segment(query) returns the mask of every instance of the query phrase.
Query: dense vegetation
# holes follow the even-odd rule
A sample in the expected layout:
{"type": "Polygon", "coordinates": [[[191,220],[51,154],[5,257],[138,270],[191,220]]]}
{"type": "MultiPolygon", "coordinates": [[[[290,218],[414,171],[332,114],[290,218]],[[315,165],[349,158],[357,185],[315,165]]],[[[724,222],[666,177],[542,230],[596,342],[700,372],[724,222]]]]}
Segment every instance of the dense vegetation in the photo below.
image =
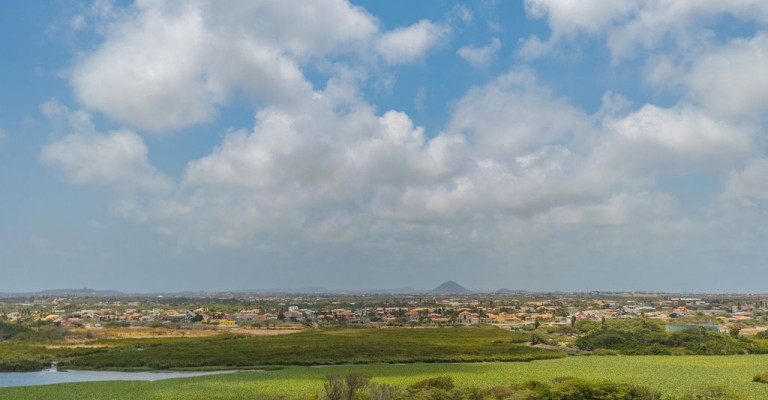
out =
{"type": "Polygon", "coordinates": [[[21,324],[7,322],[0,320],[0,341],[34,342],[43,343],[58,342],[62,340],[62,335],[56,332],[56,329],[52,327],[39,328],[35,329],[21,324]]]}
{"type": "Polygon", "coordinates": [[[42,340],[37,332],[21,327],[13,337],[0,343],[0,371],[33,371],[47,367],[53,361],[59,361],[61,368],[142,370],[242,368],[267,365],[321,365],[375,363],[508,361],[525,361],[563,357],[565,352],[534,348],[527,346],[530,335],[493,328],[397,329],[350,329],[316,330],[287,335],[271,336],[245,336],[225,335],[197,338],[105,339],[89,341],[90,348],[59,346],[61,339],[42,340]]]}
{"type": "Polygon", "coordinates": [[[372,377],[371,385],[389,385],[403,390],[419,381],[449,375],[460,390],[475,386],[482,390],[522,384],[533,379],[553,386],[556,377],[569,376],[592,382],[601,382],[607,379],[617,384],[640,385],[653,388],[665,399],[712,399],[721,392],[716,387],[724,387],[743,400],[763,400],[768,398],[768,385],[753,382],[752,377],[764,371],[768,361],[768,355],[744,356],[693,356],[571,357],[522,363],[441,363],[400,365],[387,364],[333,366],[321,368],[291,366],[264,372],[246,372],[150,382],[96,382],[17,388],[0,388],[0,397],[4,400],[74,400],[89,399],[132,400],[206,400],[210,399],[249,400],[287,396],[288,399],[307,398],[324,393],[324,385],[329,375],[346,376],[351,373],[360,373],[372,377]],[[682,397],[689,394],[699,394],[703,397],[682,397]]]}
{"type": "Polygon", "coordinates": [[[516,331],[479,327],[424,329],[344,329],[310,330],[290,335],[270,336],[245,336],[225,335],[205,337],[88,340],[89,348],[58,346],[63,340],[60,332],[49,329],[38,330],[16,324],[0,323],[0,332],[6,340],[0,340],[0,371],[29,371],[42,369],[57,360],[63,368],[139,370],[246,368],[269,365],[325,365],[379,363],[508,361],[525,361],[563,357],[565,348],[553,346],[566,341],[581,350],[601,354],[644,355],[715,355],[768,353],[768,342],[764,339],[748,339],[700,329],[666,332],[663,325],[653,320],[633,319],[611,321],[607,323],[581,322],[574,327],[562,327],[554,330],[516,331]],[[549,344],[545,348],[531,347],[527,343],[549,344]]]}
{"type": "Polygon", "coordinates": [[[665,332],[664,326],[659,323],[648,320],[626,320],[619,323],[615,322],[602,326],[598,324],[586,325],[581,328],[588,332],[576,340],[576,344],[579,349],[607,353],[611,351],[625,355],[720,355],[743,354],[759,354],[768,352],[768,348],[760,344],[741,337],[735,337],[701,328],[694,328],[673,332],[665,332]]]}
{"type": "Polygon", "coordinates": [[[63,368],[144,370],[151,369],[244,369],[273,365],[266,371],[157,382],[105,382],[36,388],[0,388],[0,399],[82,398],[139,399],[247,399],[283,396],[313,396],[321,393],[327,376],[359,372],[375,377],[367,388],[371,400],[393,400],[409,398],[493,398],[560,399],[554,395],[563,388],[574,390],[603,390],[615,399],[655,399],[659,397],[628,397],[631,390],[649,396],[654,393],[632,386],[638,384],[660,390],[664,400],[732,399],[734,395],[711,385],[726,386],[745,399],[768,399],[768,385],[756,383],[763,379],[768,356],[680,357],[564,357],[566,352],[528,346],[534,336],[540,343],[557,344],[567,337],[582,350],[618,354],[739,354],[763,352],[765,339],[751,340],[699,329],[665,332],[663,325],[651,320],[636,319],[591,323],[581,322],[572,327],[519,331],[477,327],[421,329],[343,329],[315,330],[281,336],[241,336],[227,335],[197,338],[101,339],[88,341],[89,349],[64,346],[59,333],[20,326],[3,330],[6,340],[0,340],[0,371],[38,370],[57,360],[63,368]],[[455,385],[450,389],[414,391],[414,382],[438,376],[450,376],[455,385]],[[481,361],[526,361],[543,360],[530,363],[451,363],[481,361]],[[386,399],[378,397],[381,385],[392,385],[386,399]],[[341,365],[336,367],[310,368],[295,365],[341,365]],[[562,376],[573,376],[579,379],[552,380],[562,376]],[[529,380],[539,381],[536,392],[529,380]],[[80,395],[67,397],[70,390],[80,395]],[[432,364],[397,364],[425,362],[432,364]],[[602,382],[606,377],[615,383],[602,382]]]}
{"type": "Polygon", "coordinates": [[[754,376],[753,379],[754,382],[763,383],[768,383],[768,372],[763,372],[754,376]]]}
{"type": "Polygon", "coordinates": [[[95,349],[89,354],[66,360],[60,365],[65,368],[98,369],[173,369],[215,367],[243,367],[265,365],[320,365],[376,363],[435,362],[512,361],[525,361],[564,357],[564,352],[529,347],[518,343],[527,341],[528,335],[492,328],[447,328],[443,329],[355,329],[301,332],[296,334],[275,336],[223,336],[198,339],[181,339],[125,340],[118,346],[95,349]]]}
{"type": "MultiPolygon", "coordinates": [[[[63,336],[50,327],[34,329],[20,324],[5,322],[0,319],[0,371],[25,371],[38,370],[50,366],[51,362],[62,356],[59,351],[45,348],[43,345],[63,342],[63,336]]],[[[73,355],[79,350],[72,350],[73,355]]]]}
{"type": "Polygon", "coordinates": [[[371,384],[366,376],[358,373],[351,373],[344,379],[335,375],[330,375],[324,386],[324,400],[352,400],[385,399],[389,400],[430,399],[473,400],[494,399],[559,400],[576,400],[580,399],[601,400],[661,400],[661,395],[656,391],[648,387],[637,385],[617,383],[606,381],[592,382],[576,378],[556,378],[552,384],[536,381],[529,381],[524,383],[482,389],[475,386],[459,388],[455,386],[451,377],[447,376],[431,378],[417,382],[405,388],[400,388],[385,384],[371,384]]]}

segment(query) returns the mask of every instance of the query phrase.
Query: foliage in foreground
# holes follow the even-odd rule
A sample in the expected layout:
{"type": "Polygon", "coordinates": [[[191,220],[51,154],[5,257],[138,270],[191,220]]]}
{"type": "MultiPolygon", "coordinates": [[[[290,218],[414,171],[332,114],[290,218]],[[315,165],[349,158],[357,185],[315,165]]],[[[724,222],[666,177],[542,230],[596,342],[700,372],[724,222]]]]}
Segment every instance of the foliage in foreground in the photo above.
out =
{"type": "Polygon", "coordinates": [[[764,383],[768,383],[768,372],[763,372],[758,374],[753,377],[753,382],[764,383]]]}
{"type": "Polygon", "coordinates": [[[585,335],[576,340],[576,344],[581,350],[600,351],[610,350],[625,355],[711,355],[757,354],[766,353],[767,349],[759,344],[748,340],[710,331],[703,328],[695,328],[672,332],[665,332],[663,325],[647,320],[638,320],[631,323],[612,324],[605,328],[591,330],[585,335]]]}
{"type": "Polygon", "coordinates": [[[572,357],[526,363],[459,363],[342,365],[318,368],[290,366],[263,372],[246,372],[154,381],[131,381],[91,382],[25,387],[0,388],[0,400],[80,400],[84,399],[135,400],[246,400],[284,398],[291,400],[322,395],[328,374],[345,376],[351,373],[360,373],[373,377],[373,386],[384,384],[404,389],[420,381],[440,376],[450,376],[457,387],[465,388],[475,386],[483,390],[498,386],[503,387],[535,380],[552,384],[555,377],[570,376],[592,382],[608,379],[614,382],[651,387],[663,394],[663,400],[700,400],[710,398],[718,391],[701,389],[712,384],[725,387],[745,400],[768,400],[768,385],[752,382],[752,376],[765,371],[768,355],[749,355],[745,356],[694,356],[572,357]]]}
{"type": "MultiPolygon", "coordinates": [[[[385,384],[371,384],[370,378],[358,373],[351,373],[344,379],[337,375],[328,376],[322,400],[408,400],[412,399],[427,400],[641,400],[662,400],[662,395],[654,389],[646,386],[608,381],[591,381],[570,377],[555,378],[551,384],[539,381],[528,381],[524,383],[481,389],[477,387],[468,387],[460,388],[455,386],[451,377],[445,376],[431,378],[414,383],[404,388],[400,388],[385,384]]],[[[677,400],[738,400],[741,398],[723,386],[706,386],[693,393],[682,396],[677,400]]],[[[671,397],[666,397],[667,400],[676,400],[671,397]]]]}

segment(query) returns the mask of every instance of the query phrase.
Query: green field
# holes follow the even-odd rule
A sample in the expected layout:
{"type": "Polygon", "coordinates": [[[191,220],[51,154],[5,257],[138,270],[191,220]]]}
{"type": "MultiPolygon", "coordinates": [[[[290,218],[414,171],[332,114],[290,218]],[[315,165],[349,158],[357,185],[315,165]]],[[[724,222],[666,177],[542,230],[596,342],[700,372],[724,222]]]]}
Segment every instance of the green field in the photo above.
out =
{"type": "Polygon", "coordinates": [[[98,369],[158,369],[203,368],[207,369],[224,367],[237,368],[265,365],[302,365],[433,362],[520,361],[565,357],[565,352],[540,349],[527,346],[530,335],[494,328],[447,328],[443,329],[376,329],[312,330],[295,334],[275,336],[224,336],[190,339],[148,339],[105,341],[111,347],[91,350],[92,354],[77,355],[71,359],[65,359],[59,364],[65,368],[98,369]]]}
{"type": "Polygon", "coordinates": [[[0,399],[59,399],[63,400],[100,399],[163,399],[250,399],[286,395],[290,397],[317,394],[321,391],[323,381],[327,375],[360,372],[373,377],[375,382],[404,386],[429,377],[447,375],[452,376],[458,386],[473,386],[488,387],[523,382],[532,379],[546,381],[556,377],[570,376],[593,380],[607,380],[651,386],[666,395],[680,395],[691,392],[702,386],[716,384],[727,386],[748,399],[768,399],[768,385],[752,382],[752,377],[760,372],[768,371],[768,355],[748,355],[743,356],[649,356],[575,357],[519,363],[451,363],[395,365],[387,364],[340,366],[319,368],[294,366],[275,371],[239,373],[149,382],[112,382],[80,383],[33,387],[0,389],[0,399]]]}

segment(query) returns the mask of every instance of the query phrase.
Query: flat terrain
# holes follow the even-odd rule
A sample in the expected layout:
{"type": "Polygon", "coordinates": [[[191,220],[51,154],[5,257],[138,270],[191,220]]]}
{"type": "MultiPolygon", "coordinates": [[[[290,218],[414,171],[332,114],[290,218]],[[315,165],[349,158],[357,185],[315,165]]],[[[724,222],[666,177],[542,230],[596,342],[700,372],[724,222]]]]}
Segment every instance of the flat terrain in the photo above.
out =
{"type": "MultiPolygon", "coordinates": [[[[299,329],[249,329],[238,327],[231,327],[216,329],[174,329],[160,328],[138,327],[129,327],[127,328],[90,328],[87,331],[104,338],[153,338],[164,337],[168,338],[179,337],[204,337],[229,334],[244,335],[267,336],[296,333],[303,331],[299,329]]],[[[82,329],[83,333],[87,330],[82,329]]],[[[79,330],[73,330],[75,333],[79,330]]]]}
{"type": "Polygon", "coordinates": [[[533,379],[547,381],[555,377],[570,376],[593,380],[609,379],[613,381],[640,384],[656,388],[666,395],[679,395],[691,392],[702,386],[716,384],[728,386],[748,400],[768,399],[768,385],[751,382],[753,375],[768,370],[768,355],[745,355],[740,356],[638,356],[574,357],[518,363],[452,363],[393,365],[389,364],[340,366],[318,368],[294,366],[275,371],[249,372],[149,382],[114,382],[82,383],[21,388],[0,388],[0,398],[10,400],[22,399],[29,400],[54,398],[63,400],[104,399],[170,400],[175,399],[252,399],[261,397],[313,395],[321,392],[323,381],[327,375],[360,372],[373,377],[375,382],[404,386],[426,378],[449,374],[458,385],[488,387],[522,382],[533,379]]]}
{"type": "Polygon", "coordinates": [[[7,341],[0,343],[0,371],[29,371],[40,370],[56,360],[62,368],[78,369],[147,370],[188,369],[239,369],[270,365],[322,365],[384,363],[509,361],[525,361],[564,357],[566,352],[531,347],[527,345],[530,339],[530,334],[494,328],[463,328],[417,329],[400,328],[396,329],[350,329],[310,330],[287,335],[260,336],[256,335],[220,335],[200,337],[105,338],[79,343],[43,343],[7,341]]]}
{"type": "Polygon", "coordinates": [[[110,345],[109,347],[89,349],[89,354],[78,354],[69,359],[63,359],[59,366],[66,368],[95,369],[140,369],[237,368],[267,365],[312,365],[432,362],[523,361],[564,357],[565,353],[561,351],[533,348],[527,345],[530,335],[494,328],[446,328],[442,329],[371,329],[313,330],[289,335],[267,336],[219,336],[204,338],[136,339],[107,340],[96,342],[110,345]]]}

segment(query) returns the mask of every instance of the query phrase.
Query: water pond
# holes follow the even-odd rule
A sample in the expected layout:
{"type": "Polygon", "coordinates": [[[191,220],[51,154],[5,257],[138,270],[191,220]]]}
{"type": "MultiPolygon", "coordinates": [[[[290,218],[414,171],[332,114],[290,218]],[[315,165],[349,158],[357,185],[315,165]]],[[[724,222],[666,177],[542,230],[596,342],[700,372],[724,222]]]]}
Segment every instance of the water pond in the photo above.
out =
{"type": "Polygon", "coordinates": [[[45,385],[62,383],[96,381],[113,381],[138,380],[153,381],[163,379],[190,377],[220,373],[226,373],[221,371],[217,372],[124,372],[102,371],[60,371],[54,368],[49,369],[37,372],[12,372],[0,373],[0,387],[45,385]]]}
{"type": "Polygon", "coordinates": [[[682,324],[678,325],[674,324],[669,324],[671,325],[666,325],[666,332],[672,332],[679,331],[687,329],[698,328],[703,327],[703,328],[711,331],[718,332],[720,328],[714,324],[682,324]]]}

